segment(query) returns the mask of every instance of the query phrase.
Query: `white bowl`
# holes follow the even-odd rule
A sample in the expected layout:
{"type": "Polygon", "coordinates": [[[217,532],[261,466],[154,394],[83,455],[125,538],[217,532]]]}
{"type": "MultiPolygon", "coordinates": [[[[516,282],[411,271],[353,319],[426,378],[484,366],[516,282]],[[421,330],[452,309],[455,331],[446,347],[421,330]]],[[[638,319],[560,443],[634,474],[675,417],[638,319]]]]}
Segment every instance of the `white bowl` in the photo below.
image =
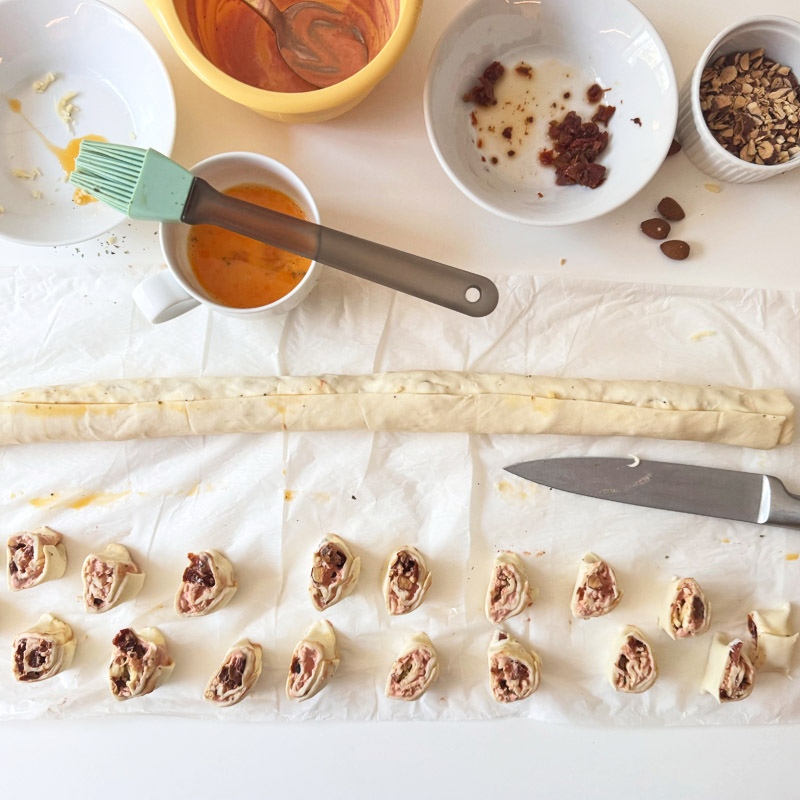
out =
{"type": "Polygon", "coordinates": [[[800,73],[800,22],[780,16],[758,16],[728,26],[707,46],[680,92],[680,105],[677,135],[684,151],[696,166],[708,175],[727,182],[742,183],[756,182],[773,177],[800,166],[800,153],[783,164],[763,165],[747,162],[729,152],[716,141],[707,126],[700,108],[700,80],[705,67],[722,55],[753,50],[763,47],[766,55],[782,64],[792,67],[796,75],[800,73]]]}
{"type": "Polygon", "coordinates": [[[74,188],[63,181],[65,172],[40,137],[63,149],[73,138],[93,134],[114,141],[171,152],[175,131],[175,101],[169,77],[160,58],[139,29],[124,16],[96,0],[3,0],[0,4],[2,102],[0,106],[0,204],[5,210],[0,216],[0,237],[23,244],[58,245],[83,241],[102,234],[125,218],[99,201],[80,206],[72,202],[74,188]],[[77,92],[72,133],[56,113],[56,102],[69,92],[77,92]],[[34,91],[31,85],[51,71],[58,77],[42,94],[34,91]],[[30,171],[35,167],[43,173],[33,181],[14,177],[14,168],[30,171]],[[22,114],[13,112],[8,101],[19,100],[22,114]],[[33,197],[34,192],[41,192],[39,200],[33,197]]]}
{"type": "Polygon", "coordinates": [[[425,89],[424,106],[427,129],[435,154],[452,181],[476,203],[502,217],[534,225],[553,226],[575,223],[598,217],[620,206],[645,186],[662,164],[673,138],[677,114],[677,90],[672,64],[664,44],[646,17],[628,0],[539,0],[534,3],[510,3],[505,0],[474,0],[449,24],[432,55],[425,89]],[[522,60],[544,73],[553,67],[553,58],[570,67],[570,77],[535,89],[543,99],[543,88],[558,92],[559,106],[553,111],[547,103],[535,110],[529,138],[524,141],[526,168],[515,166],[524,175],[512,175],[503,163],[500,170],[482,162],[469,116],[474,106],[463,101],[463,96],[490,62],[498,60],[509,70],[522,60]],[[609,125],[610,143],[598,161],[608,167],[606,181],[595,190],[578,186],[556,187],[554,170],[537,165],[538,150],[548,147],[547,130],[550,119],[563,117],[574,103],[583,112],[586,89],[595,81],[610,89],[603,101],[618,108],[609,125]],[[560,88],[569,86],[572,97],[561,111],[560,88]],[[631,121],[639,117],[641,127],[631,121]]]}
{"type": "MultiPolygon", "coordinates": [[[[202,305],[217,313],[229,316],[252,318],[281,315],[296,307],[313,289],[323,267],[313,260],[304,277],[292,291],[270,304],[248,308],[233,308],[216,302],[208,296],[197,280],[189,263],[188,244],[190,226],[179,223],[162,223],[159,228],[159,238],[167,269],[150,276],[137,286],[133,295],[135,302],[148,320],[156,324],[163,323],[202,305]]],[[[297,203],[309,221],[320,224],[318,208],[305,183],[291,170],[282,163],[261,154],[242,152],[231,152],[213,156],[196,164],[190,171],[221,191],[243,183],[259,183],[281,191],[297,203]]]]}

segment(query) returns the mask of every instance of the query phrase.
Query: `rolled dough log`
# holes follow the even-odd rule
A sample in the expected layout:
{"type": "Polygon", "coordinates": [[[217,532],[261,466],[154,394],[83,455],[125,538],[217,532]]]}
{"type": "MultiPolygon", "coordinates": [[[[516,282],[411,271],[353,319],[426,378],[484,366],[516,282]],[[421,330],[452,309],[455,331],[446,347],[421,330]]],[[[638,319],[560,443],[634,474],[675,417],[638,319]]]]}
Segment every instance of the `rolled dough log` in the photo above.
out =
{"type": "Polygon", "coordinates": [[[713,442],[764,449],[792,441],[794,407],[784,391],[776,389],[754,390],[645,381],[614,381],[438,371],[418,371],[355,376],[204,378],[124,380],[28,389],[0,397],[0,445],[47,441],[108,440],[248,432],[338,430],[599,435],[618,435],[713,442]]]}

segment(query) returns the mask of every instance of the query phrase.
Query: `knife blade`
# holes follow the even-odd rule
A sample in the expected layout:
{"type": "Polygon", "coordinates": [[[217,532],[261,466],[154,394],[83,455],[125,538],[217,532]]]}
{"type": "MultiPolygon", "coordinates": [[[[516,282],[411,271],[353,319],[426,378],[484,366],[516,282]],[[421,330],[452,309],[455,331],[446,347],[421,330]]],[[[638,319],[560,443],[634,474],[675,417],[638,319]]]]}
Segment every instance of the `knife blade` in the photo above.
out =
{"type": "Polygon", "coordinates": [[[800,496],[789,493],[779,479],[768,475],[666,462],[615,458],[576,457],[547,459],[524,462],[505,467],[506,471],[538,484],[572,493],[634,505],[728,519],[800,529],[800,496]]]}

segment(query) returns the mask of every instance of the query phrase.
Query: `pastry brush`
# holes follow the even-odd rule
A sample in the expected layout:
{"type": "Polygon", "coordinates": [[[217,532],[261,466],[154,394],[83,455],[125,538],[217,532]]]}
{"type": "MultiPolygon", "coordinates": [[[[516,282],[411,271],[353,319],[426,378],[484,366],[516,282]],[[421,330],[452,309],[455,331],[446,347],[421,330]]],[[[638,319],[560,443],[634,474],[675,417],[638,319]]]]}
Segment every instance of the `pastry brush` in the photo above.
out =
{"type": "Polygon", "coordinates": [[[347,234],[228,196],[157,151],[110,143],[83,140],[69,182],[130,218],[190,224],[213,224],[348,273],[474,317],[485,316],[494,310],[499,299],[495,284],[484,277],[347,234]]]}

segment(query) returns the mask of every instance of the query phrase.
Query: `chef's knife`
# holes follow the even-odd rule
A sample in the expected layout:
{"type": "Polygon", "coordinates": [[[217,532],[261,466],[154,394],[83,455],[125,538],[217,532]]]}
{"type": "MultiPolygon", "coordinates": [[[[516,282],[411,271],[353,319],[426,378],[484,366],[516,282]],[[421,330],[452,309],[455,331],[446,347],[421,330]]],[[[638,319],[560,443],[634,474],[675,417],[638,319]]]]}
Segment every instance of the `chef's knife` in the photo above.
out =
{"type": "Polygon", "coordinates": [[[524,462],[506,467],[506,471],[541,485],[583,495],[629,504],[742,521],[800,529],[800,496],[788,492],[780,480],[767,475],[672,463],[631,459],[577,457],[548,459],[524,462]]]}

